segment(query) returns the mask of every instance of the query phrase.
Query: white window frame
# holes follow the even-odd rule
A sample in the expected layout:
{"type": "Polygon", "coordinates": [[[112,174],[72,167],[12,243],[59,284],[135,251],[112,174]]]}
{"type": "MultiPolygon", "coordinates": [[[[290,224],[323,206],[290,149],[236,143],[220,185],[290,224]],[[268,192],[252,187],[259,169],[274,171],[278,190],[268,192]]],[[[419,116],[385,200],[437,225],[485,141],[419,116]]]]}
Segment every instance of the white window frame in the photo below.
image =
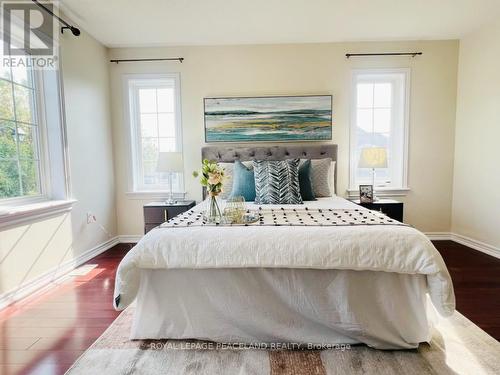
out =
{"type": "MultiPolygon", "coordinates": [[[[177,152],[182,152],[182,145],[181,88],[180,73],[175,73],[141,74],[127,74],[123,76],[123,89],[124,115],[125,121],[128,126],[128,145],[130,150],[128,164],[128,190],[127,195],[140,199],[143,198],[164,197],[169,191],[169,185],[144,186],[141,180],[142,157],[141,156],[141,133],[137,99],[139,95],[132,95],[132,90],[137,90],[144,87],[158,87],[158,82],[162,80],[174,80],[174,84],[175,106],[174,110],[175,116],[176,138],[175,143],[177,152]],[[152,80],[151,84],[134,84],[133,81],[140,81],[142,80],[152,80]]],[[[185,193],[178,191],[174,191],[174,196],[178,195],[183,198],[185,193]]],[[[181,186],[184,187],[184,172],[182,176],[181,186]]]]}
{"type": "MultiPolygon", "coordinates": [[[[71,197],[71,192],[67,138],[63,88],[61,52],[59,47],[58,55],[59,59],[59,66],[57,70],[34,70],[34,77],[36,88],[35,108],[38,119],[38,141],[40,165],[40,194],[36,196],[15,197],[0,199],[0,229],[4,229],[34,222],[55,215],[69,212],[76,200],[71,197]]],[[[23,39],[16,33],[24,30],[24,21],[14,16],[10,20],[19,27],[13,31],[10,38],[17,39],[19,45],[23,45],[23,39]]]]}
{"type": "Polygon", "coordinates": [[[359,189],[356,185],[355,177],[357,168],[357,161],[355,155],[356,151],[357,105],[357,90],[356,86],[359,81],[359,76],[366,75],[377,75],[404,74],[404,112],[402,116],[403,125],[401,130],[403,134],[399,134],[402,138],[403,144],[402,149],[403,153],[402,157],[402,182],[401,186],[389,187],[373,187],[378,196],[402,196],[407,194],[410,190],[408,183],[408,175],[409,133],[411,76],[411,72],[410,68],[386,68],[380,69],[376,68],[374,69],[353,69],[351,77],[350,127],[349,176],[349,187],[347,191],[349,197],[359,197],[359,189]]]}
{"type": "Polygon", "coordinates": [[[32,196],[23,196],[8,198],[0,198],[0,207],[15,207],[35,204],[43,202],[69,199],[70,195],[68,166],[67,153],[66,130],[65,126],[63,97],[60,71],[50,71],[33,70],[34,88],[34,111],[37,122],[37,151],[40,162],[39,174],[40,194],[32,196]],[[48,119],[47,106],[58,113],[51,113],[50,130],[48,119]],[[50,79],[56,87],[48,87],[46,83],[50,79]],[[53,137],[56,131],[58,137],[53,137]]]}
{"type": "Polygon", "coordinates": [[[67,142],[64,103],[64,94],[61,69],[54,71],[33,71],[36,89],[35,104],[38,132],[38,156],[40,160],[40,194],[35,196],[24,196],[0,199],[0,229],[26,224],[57,214],[69,212],[76,201],[71,196],[69,169],[69,162],[67,152],[67,142]],[[50,107],[51,112],[46,111],[50,107]],[[46,82],[51,82],[50,86],[46,82]]]}

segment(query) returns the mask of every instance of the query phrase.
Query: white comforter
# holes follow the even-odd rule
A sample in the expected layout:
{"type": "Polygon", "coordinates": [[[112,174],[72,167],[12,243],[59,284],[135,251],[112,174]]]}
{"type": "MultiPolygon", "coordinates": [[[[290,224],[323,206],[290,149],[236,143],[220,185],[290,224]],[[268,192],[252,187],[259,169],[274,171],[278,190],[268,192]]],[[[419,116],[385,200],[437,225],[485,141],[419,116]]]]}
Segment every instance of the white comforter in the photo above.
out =
{"type": "MultiPolygon", "coordinates": [[[[150,231],[124,258],[118,267],[115,285],[114,305],[117,310],[122,310],[134,301],[139,288],[141,269],[197,269],[220,268],[295,268],[384,271],[405,274],[421,274],[426,276],[430,297],[437,310],[444,316],[450,316],[455,308],[455,299],[451,279],[441,256],[424,234],[410,227],[385,225],[375,226],[322,227],[274,226],[161,228],[150,231]]],[[[336,208],[361,208],[338,196],[307,203],[307,207],[336,208]]]]}

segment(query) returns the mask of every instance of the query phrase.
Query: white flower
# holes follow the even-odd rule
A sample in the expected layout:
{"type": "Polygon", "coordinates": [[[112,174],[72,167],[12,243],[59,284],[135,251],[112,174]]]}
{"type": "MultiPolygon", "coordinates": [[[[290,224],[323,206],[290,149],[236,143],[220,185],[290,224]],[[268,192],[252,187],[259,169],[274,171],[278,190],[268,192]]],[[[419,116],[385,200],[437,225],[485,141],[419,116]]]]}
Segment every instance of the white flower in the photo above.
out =
{"type": "Polygon", "coordinates": [[[214,173],[209,173],[208,183],[212,185],[216,185],[222,181],[222,175],[218,172],[214,173]]]}

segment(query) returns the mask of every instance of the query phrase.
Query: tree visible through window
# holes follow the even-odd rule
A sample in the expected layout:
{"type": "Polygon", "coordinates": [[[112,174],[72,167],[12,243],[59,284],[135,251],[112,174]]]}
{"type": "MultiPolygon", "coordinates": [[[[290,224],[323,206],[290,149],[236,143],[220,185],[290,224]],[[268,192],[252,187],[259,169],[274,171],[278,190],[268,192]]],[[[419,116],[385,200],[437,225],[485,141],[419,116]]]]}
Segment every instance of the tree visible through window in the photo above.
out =
{"type": "Polygon", "coordinates": [[[39,154],[39,140],[38,119],[35,99],[37,90],[34,73],[31,69],[22,67],[10,68],[0,67],[0,200],[10,198],[41,195],[41,166],[39,154]]]}

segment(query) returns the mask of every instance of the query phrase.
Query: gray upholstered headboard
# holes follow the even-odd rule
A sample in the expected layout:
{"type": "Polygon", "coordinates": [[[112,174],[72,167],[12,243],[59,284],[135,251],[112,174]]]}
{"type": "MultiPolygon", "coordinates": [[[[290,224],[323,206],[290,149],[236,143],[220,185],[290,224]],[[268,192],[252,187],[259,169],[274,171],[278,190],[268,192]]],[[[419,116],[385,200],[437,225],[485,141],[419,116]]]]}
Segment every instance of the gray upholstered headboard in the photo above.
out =
{"type": "MultiPolygon", "coordinates": [[[[290,145],[268,146],[251,147],[245,146],[206,146],[202,148],[202,160],[206,159],[218,162],[233,162],[236,160],[246,161],[251,160],[281,160],[298,158],[307,159],[319,159],[330,158],[334,161],[337,161],[337,144],[326,144],[318,145],[308,144],[306,145],[290,145]]],[[[336,187],[337,175],[337,165],[334,170],[335,191],[337,191],[336,187]]]]}

